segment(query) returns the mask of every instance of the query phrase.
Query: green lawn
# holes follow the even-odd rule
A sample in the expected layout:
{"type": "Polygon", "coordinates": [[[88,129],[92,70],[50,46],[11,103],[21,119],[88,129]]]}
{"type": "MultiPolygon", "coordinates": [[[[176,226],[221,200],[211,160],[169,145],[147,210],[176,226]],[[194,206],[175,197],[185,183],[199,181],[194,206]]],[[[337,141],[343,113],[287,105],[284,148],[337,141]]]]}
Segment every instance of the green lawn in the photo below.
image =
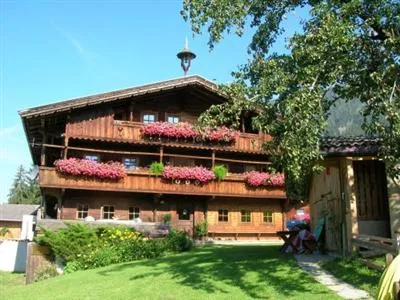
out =
{"type": "Polygon", "coordinates": [[[249,299],[253,298],[276,299],[339,299],[335,294],[312,279],[298,267],[292,255],[288,254],[280,254],[277,246],[211,246],[202,248],[198,248],[190,252],[152,260],[139,261],[69,274],[46,280],[24,287],[18,286],[10,286],[3,289],[5,299],[114,299],[249,299]]]}
{"type": "Polygon", "coordinates": [[[368,292],[371,296],[375,296],[379,282],[382,273],[381,271],[369,269],[356,258],[348,259],[341,259],[339,258],[334,260],[321,263],[321,266],[336,277],[356,287],[364,290],[368,292]]]}

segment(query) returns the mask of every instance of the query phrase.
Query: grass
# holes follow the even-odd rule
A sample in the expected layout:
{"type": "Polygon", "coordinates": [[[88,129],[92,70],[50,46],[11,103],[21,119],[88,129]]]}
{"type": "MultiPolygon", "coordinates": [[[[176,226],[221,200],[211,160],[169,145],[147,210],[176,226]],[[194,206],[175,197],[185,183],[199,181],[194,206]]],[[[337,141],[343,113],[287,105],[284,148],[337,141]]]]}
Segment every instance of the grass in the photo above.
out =
{"type": "Polygon", "coordinates": [[[77,272],[49,279],[23,287],[4,289],[3,299],[101,299],[237,299],[250,299],[254,298],[273,299],[340,299],[335,294],[316,281],[298,267],[292,255],[288,254],[280,254],[276,246],[210,246],[202,248],[198,248],[190,252],[151,260],[145,260],[109,266],[103,268],[77,272]]]}
{"type": "Polygon", "coordinates": [[[14,289],[23,288],[25,283],[25,279],[23,273],[0,272],[0,299],[4,299],[1,297],[8,291],[14,289]]]}
{"type": "Polygon", "coordinates": [[[376,294],[379,282],[382,272],[378,270],[373,270],[368,268],[357,259],[358,258],[344,259],[339,258],[334,260],[321,263],[321,267],[328,271],[336,277],[358,288],[367,291],[372,297],[376,294]]]}

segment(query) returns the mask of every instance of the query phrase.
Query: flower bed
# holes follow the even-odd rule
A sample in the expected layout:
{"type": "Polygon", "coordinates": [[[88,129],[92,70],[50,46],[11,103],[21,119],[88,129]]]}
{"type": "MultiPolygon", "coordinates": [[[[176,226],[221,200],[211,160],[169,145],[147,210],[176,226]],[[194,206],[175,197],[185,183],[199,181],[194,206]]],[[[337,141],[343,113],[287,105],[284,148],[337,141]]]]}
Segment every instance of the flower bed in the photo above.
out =
{"type": "Polygon", "coordinates": [[[56,169],[59,173],[67,175],[83,177],[94,178],[105,180],[117,180],[121,179],[125,176],[125,172],[124,168],[122,164],[118,162],[114,162],[100,163],[84,159],[70,158],[68,159],[56,160],[54,164],[56,169]]]}
{"type": "Polygon", "coordinates": [[[141,131],[142,135],[153,138],[174,138],[178,140],[182,140],[193,139],[193,141],[201,142],[214,143],[232,143],[236,140],[237,136],[237,132],[226,127],[211,128],[207,128],[199,130],[195,128],[192,124],[181,122],[183,123],[174,124],[166,122],[155,122],[153,123],[146,124],[141,127],[141,131]]]}
{"type": "Polygon", "coordinates": [[[254,187],[280,187],[284,186],[285,181],[284,179],[284,175],[280,173],[269,173],[252,171],[248,173],[245,180],[248,185],[254,187]]]}
{"type": "Polygon", "coordinates": [[[215,179],[214,173],[210,170],[206,168],[202,167],[174,167],[166,166],[163,172],[163,178],[168,180],[179,181],[183,180],[184,181],[192,181],[204,184],[215,179]]]}

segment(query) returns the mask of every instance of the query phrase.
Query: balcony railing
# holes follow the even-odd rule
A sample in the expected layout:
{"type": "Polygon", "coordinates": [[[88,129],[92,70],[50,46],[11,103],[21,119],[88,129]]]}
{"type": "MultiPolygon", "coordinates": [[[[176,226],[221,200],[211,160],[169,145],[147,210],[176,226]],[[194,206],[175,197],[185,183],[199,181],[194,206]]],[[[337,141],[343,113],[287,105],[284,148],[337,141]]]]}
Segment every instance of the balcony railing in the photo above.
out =
{"type": "Polygon", "coordinates": [[[116,182],[102,181],[93,179],[75,178],[61,175],[53,168],[45,167],[41,167],[39,177],[41,188],[58,188],[111,191],[134,192],[170,194],[196,195],[215,196],[241,197],[258,198],[286,198],[284,188],[259,189],[255,189],[247,187],[242,176],[228,176],[222,181],[213,181],[205,185],[183,184],[175,184],[171,182],[167,182],[158,177],[151,176],[146,172],[129,172],[124,179],[116,182]]]}
{"type": "Polygon", "coordinates": [[[157,144],[174,144],[183,145],[188,147],[205,148],[213,148],[217,149],[250,152],[262,152],[262,146],[264,142],[270,140],[270,136],[265,134],[259,134],[241,133],[235,142],[231,145],[225,146],[209,144],[205,145],[188,142],[179,142],[172,139],[168,141],[164,140],[161,141],[156,139],[149,140],[144,138],[139,130],[144,123],[125,121],[114,121],[111,117],[107,116],[85,121],[72,123],[67,124],[66,133],[68,137],[77,138],[94,139],[109,140],[140,143],[157,144]]]}

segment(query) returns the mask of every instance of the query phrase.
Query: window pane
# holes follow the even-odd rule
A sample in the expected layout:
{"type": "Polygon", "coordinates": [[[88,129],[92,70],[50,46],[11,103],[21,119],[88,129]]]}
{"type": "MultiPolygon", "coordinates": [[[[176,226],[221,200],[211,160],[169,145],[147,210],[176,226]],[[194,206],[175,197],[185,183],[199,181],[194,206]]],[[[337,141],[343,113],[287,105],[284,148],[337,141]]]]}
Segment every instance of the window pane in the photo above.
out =
{"type": "Polygon", "coordinates": [[[138,207],[132,208],[134,207],[130,207],[129,210],[129,220],[133,220],[134,219],[139,218],[140,214],[140,209],[138,207]]]}
{"type": "Polygon", "coordinates": [[[143,117],[143,123],[151,123],[155,122],[155,114],[144,114],[143,117]]]}
{"type": "Polygon", "coordinates": [[[222,209],[218,211],[218,221],[221,222],[228,222],[228,210],[224,209],[222,209]]]}
{"type": "Polygon", "coordinates": [[[112,219],[114,216],[114,207],[112,206],[104,206],[103,209],[103,219],[112,219]]]}
{"type": "Polygon", "coordinates": [[[264,223],[272,223],[273,221],[272,215],[272,211],[265,211],[263,215],[263,219],[264,223]]]}
{"type": "Polygon", "coordinates": [[[137,165],[137,159],[135,158],[124,158],[123,161],[123,163],[126,169],[131,170],[135,170],[137,165]]]}
{"type": "Polygon", "coordinates": [[[179,116],[168,116],[167,118],[167,122],[171,123],[176,124],[180,122],[180,120],[179,116]]]}
{"type": "Polygon", "coordinates": [[[190,220],[190,210],[186,208],[180,208],[182,209],[178,209],[178,219],[181,220],[190,220]]]}
{"type": "Polygon", "coordinates": [[[248,210],[242,210],[241,213],[241,222],[246,223],[252,222],[251,221],[251,212],[248,210]]]}
{"type": "Polygon", "coordinates": [[[97,155],[86,155],[85,154],[84,159],[96,162],[100,161],[99,160],[99,159],[97,155]]]}

